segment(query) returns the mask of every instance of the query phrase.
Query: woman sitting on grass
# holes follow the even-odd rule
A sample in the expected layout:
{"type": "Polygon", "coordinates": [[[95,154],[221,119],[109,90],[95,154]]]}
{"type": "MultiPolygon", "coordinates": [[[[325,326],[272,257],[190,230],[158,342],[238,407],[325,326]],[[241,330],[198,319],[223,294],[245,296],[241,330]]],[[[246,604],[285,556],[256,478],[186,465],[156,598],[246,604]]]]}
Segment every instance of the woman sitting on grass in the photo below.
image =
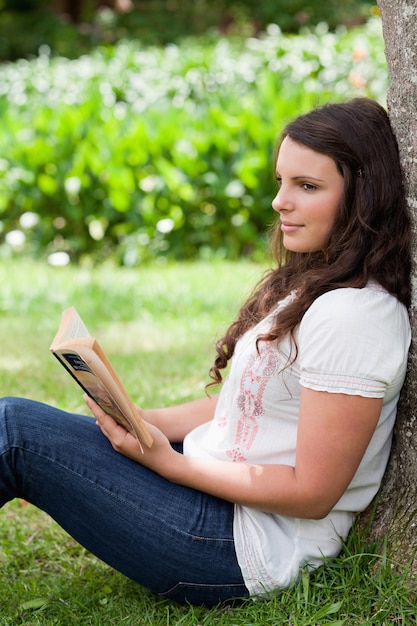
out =
{"type": "Polygon", "coordinates": [[[292,585],[303,567],[317,568],[327,556],[337,555],[357,513],[367,507],[379,488],[389,454],[398,398],[405,376],[410,337],[407,307],[410,301],[410,230],[397,145],[385,110],[372,100],[360,99],[324,106],[290,122],[283,133],[276,162],[277,194],[271,206],[279,214],[274,243],[277,267],[267,272],[217,346],[217,357],[210,373],[215,384],[222,381],[221,371],[230,363],[230,369],[219,394],[171,408],[139,409],[153,436],[153,446],[142,453],[137,440],[105,414],[91,399],[85,399],[95,418],[70,414],[30,400],[11,398],[1,400],[0,441],[0,504],[20,496],[44,510],[87,549],[130,578],[158,594],[183,602],[211,605],[224,600],[266,594],[292,585]]]}

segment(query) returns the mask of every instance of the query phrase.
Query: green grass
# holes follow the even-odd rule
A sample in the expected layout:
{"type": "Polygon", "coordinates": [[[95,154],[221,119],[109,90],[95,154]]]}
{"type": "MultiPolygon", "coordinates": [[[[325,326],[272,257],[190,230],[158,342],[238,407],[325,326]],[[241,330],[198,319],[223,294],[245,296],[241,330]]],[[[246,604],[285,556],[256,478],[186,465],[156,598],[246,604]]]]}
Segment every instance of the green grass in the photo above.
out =
{"type": "MultiPolygon", "coordinates": [[[[202,395],[213,353],[213,342],[234,315],[240,302],[263,271],[261,267],[245,263],[232,263],[176,265],[132,270],[103,267],[96,269],[51,268],[41,264],[4,261],[0,264],[0,369],[1,393],[27,396],[73,410],[84,409],[81,395],[47,350],[57,327],[62,308],[74,304],[106,349],[135,401],[145,406],[184,401],[202,395]]],[[[340,557],[331,561],[311,578],[304,574],[295,587],[266,601],[246,603],[239,607],[222,606],[209,610],[199,607],[180,606],[156,597],[110,569],[79,546],[45,515],[33,507],[13,501],[0,512],[0,626],[66,626],[115,625],[140,626],[255,626],[272,625],[301,626],[414,625],[417,617],[417,597],[407,573],[399,574],[395,565],[386,558],[383,547],[378,549],[356,531],[352,533],[340,557]]]]}

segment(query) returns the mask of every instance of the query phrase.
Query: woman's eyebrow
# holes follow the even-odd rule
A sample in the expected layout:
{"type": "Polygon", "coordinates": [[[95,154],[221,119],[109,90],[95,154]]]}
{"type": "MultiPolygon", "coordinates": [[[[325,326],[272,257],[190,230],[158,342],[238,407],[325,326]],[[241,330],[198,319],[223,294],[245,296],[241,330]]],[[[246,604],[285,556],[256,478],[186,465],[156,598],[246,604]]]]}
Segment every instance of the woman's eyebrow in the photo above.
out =
{"type": "MultiPolygon", "coordinates": [[[[324,180],[308,174],[304,175],[298,175],[290,177],[290,180],[294,180],[294,181],[307,179],[312,180],[314,180],[318,182],[325,182],[324,180]]],[[[275,173],[276,177],[281,179],[281,176],[277,170],[275,173]]]]}

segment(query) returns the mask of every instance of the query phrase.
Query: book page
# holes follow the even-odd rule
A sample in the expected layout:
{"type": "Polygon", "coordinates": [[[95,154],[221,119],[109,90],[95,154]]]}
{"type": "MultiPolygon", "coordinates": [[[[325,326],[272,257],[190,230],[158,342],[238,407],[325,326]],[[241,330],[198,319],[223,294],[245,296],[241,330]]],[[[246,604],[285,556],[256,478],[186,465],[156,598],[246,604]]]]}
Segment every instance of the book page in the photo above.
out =
{"type": "Polygon", "coordinates": [[[68,339],[72,339],[86,337],[90,337],[90,333],[79,316],[74,309],[72,319],[72,323],[69,329],[68,339]]]}
{"type": "Polygon", "coordinates": [[[57,348],[64,342],[76,339],[83,339],[91,337],[89,332],[78,313],[74,307],[70,307],[63,312],[61,322],[57,332],[49,349],[53,350],[57,348]]]}

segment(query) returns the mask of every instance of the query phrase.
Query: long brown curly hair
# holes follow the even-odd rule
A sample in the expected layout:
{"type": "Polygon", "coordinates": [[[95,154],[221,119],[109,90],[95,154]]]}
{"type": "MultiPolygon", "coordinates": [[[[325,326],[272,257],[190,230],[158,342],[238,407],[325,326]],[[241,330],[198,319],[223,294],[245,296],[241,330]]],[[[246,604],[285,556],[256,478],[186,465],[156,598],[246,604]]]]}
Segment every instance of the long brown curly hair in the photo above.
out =
{"type": "Polygon", "coordinates": [[[344,103],[327,104],[297,118],[285,127],[278,145],[287,137],[309,148],[332,158],[344,179],[344,190],[334,226],[330,234],[326,250],[307,253],[291,252],[284,249],[279,224],[274,226],[271,242],[272,250],[277,266],[266,273],[239,311],[237,317],[216,345],[217,356],[210,370],[211,385],[222,382],[221,370],[226,367],[238,340],[246,331],[264,318],[282,299],[295,290],[298,296],[276,315],[270,331],[257,340],[276,341],[288,333],[294,341],[294,334],[304,315],[315,299],[329,291],[344,287],[363,288],[372,278],[408,307],[411,299],[410,273],[411,269],[411,225],[407,207],[397,143],[386,112],[382,106],[369,98],[357,98],[344,103]]]}

